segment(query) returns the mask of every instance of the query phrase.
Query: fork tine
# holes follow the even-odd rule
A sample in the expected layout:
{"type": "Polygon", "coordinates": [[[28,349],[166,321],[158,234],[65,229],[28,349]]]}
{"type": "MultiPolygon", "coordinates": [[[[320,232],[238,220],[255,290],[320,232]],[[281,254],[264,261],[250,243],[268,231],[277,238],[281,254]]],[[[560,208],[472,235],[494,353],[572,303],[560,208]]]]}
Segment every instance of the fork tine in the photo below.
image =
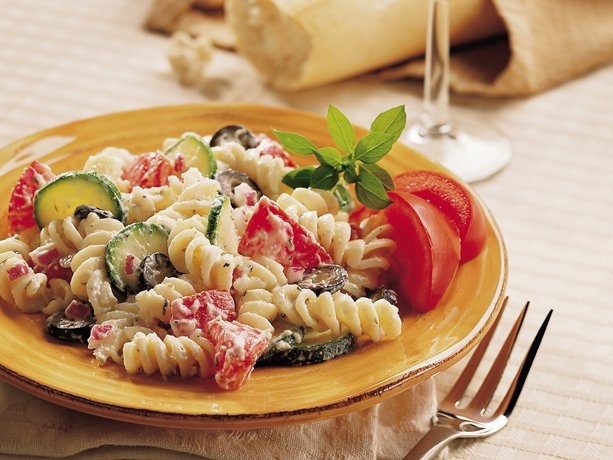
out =
{"type": "Polygon", "coordinates": [[[528,375],[531,367],[546,331],[548,324],[553,313],[553,309],[550,309],[525,356],[523,361],[507,393],[497,409],[496,413],[503,413],[506,417],[510,416],[516,404],[528,375]]]}
{"type": "Polygon", "coordinates": [[[486,407],[489,403],[497,387],[502,376],[508,360],[524,320],[530,302],[527,302],[520,312],[512,328],[509,332],[506,339],[488,373],[480,387],[469,405],[471,408],[480,410],[484,412],[486,407]]]}
{"type": "Polygon", "coordinates": [[[451,389],[444,398],[444,403],[456,405],[460,401],[474,374],[486,350],[497,327],[508,301],[508,297],[505,297],[502,304],[500,311],[494,322],[473,353],[469,361],[451,389]]]}

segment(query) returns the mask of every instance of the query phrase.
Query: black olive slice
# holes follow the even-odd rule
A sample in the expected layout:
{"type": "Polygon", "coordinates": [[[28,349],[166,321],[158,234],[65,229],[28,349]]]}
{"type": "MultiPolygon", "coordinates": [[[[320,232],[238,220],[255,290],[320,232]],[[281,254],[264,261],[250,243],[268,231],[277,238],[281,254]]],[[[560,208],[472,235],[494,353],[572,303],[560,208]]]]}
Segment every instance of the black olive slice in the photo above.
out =
{"type": "Polygon", "coordinates": [[[168,256],[157,251],[156,253],[150,254],[144,257],[139,266],[139,282],[141,290],[148,290],[159,284],[161,284],[166,277],[176,277],[180,274],[172,264],[168,256]]]}
{"type": "Polygon", "coordinates": [[[221,128],[213,134],[209,143],[211,147],[216,146],[220,146],[229,142],[236,142],[243,146],[246,149],[257,147],[258,142],[257,138],[246,128],[240,125],[229,125],[221,128]]]}
{"type": "Polygon", "coordinates": [[[369,293],[368,297],[374,302],[378,300],[383,299],[387,300],[391,305],[397,305],[398,301],[398,297],[395,291],[384,286],[380,286],[369,293]]]}
{"type": "Polygon", "coordinates": [[[66,341],[79,341],[87,344],[91,329],[95,323],[94,318],[90,316],[82,319],[68,319],[64,311],[59,311],[54,313],[47,318],[47,327],[50,335],[58,339],[66,341]]]}
{"type": "Polygon", "coordinates": [[[110,211],[98,208],[98,207],[87,205],[78,205],[74,212],[75,217],[81,220],[86,218],[90,213],[94,213],[102,219],[109,218],[114,218],[114,215],[110,211]]]}
{"type": "Polygon", "coordinates": [[[227,169],[216,173],[216,179],[219,183],[221,188],[222,194],[230,197],[232,205],[236,207],[237,203],[235,199],[235,188],[241,184],[245,183],[256,192],[257,196],[256,202],[263,195],[258,185],[246,174],[232,169],[227,169]]]}
{"type": "Polygon", "coordinates": [[[348,279],[347,271],[341,266],[333,264],[325,264],[305,271],[301,280],[297,284],[300,288],[313,290],[318,295],[325,291],[332,293],[339,291],[348,279]]]}

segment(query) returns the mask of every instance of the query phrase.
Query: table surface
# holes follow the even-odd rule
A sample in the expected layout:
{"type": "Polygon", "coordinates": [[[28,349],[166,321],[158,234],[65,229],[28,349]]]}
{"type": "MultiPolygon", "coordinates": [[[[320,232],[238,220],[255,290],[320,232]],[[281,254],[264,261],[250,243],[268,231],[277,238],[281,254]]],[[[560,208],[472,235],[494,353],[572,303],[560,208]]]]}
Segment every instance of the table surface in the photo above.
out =
{"type": "MultiPolygon", "coordinates": [[[[451,451],[451,458],[605,458],[613,455],[613,319],[611,291],[613,280],[613,64],[529,99],[495,100],[453,96],[452,102],[456,115],[460,109],[486,117],[511,137],[514,159],[502,173],[473,187],[494,214],[506,241],[510,267],[508,290],[514,312],[528,299],[532,304],[518,345],[525,348],[549,308],[555,309],[554,316],[517,408],[507,428],[484,441],[463,443],[451,451]]],[[[323,115],[331,103],[341,108],[356,124],[367,125],[377,113],[394,105],[405,104],[410,118],[420,112],[421,82],[381,83],[362,78],[296,93],[276,93],[263,84],[249,64],[233,53],[216,52],[207,72],[207,84],[201,88],[182,88],[173,76],[166,59],[167,37],[147,33],[141,28],[149,3],[117,0],[55,1],[25,0],[0,0],[0,144],[4,145],[29,133],[73,120],[116,111],[178,103],[239,101],[295,108],[323,115]]],[[[447,389],[458,368],[452,368],[437,377],[439,392],[447,389]]]]}

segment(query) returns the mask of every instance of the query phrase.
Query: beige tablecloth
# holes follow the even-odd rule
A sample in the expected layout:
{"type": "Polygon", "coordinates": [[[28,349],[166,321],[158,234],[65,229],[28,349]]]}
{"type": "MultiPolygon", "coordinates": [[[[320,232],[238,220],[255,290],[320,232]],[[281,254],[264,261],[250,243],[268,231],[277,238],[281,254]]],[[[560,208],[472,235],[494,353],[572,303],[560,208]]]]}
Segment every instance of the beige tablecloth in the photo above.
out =
{"type": "MultiPolygon", "coordinates": [[[[455,443],[448,456],[455,459],[597,459],[613,457],[613,353],[611,299],[613,280],[613,125],[613,66],[608,66],[531,98],[500,101],[454,96],[454,108],[482,114],[506,132],[513,142],[514,156],[510,165],[497,176],[474,187],[491,209],[506,239],[510,265],[508,292],[514,312],[527,298],[533,303],[518,345],[524,348],[549,307],[556,311],[536,362],[508,428],[484,441],[455,443]]],[[[275,92],[264,86],[251,66],[233,53],[215,52],[201,88],[178,86],[165,57],[166,38],[144,32],[141,28],[149,4],[116,0],[55,1],[25,0],[0,0],[0,143],[4,144],[31,132],[68,121],[113,111],[184,102],[241,101],[297,108],[323,115],[331,102],[341,108],[358,124],[367,125],[374,115],[391,106],[404,103],[410,116],[417,116],[420,110],[421,84],[417,82],[374,83],[364,78],[291,94],[275,92]]],[[[123,424],[61,408],[0,383],[0,454],[6,458],[66,456],[70,458],[175,458],[180,454],[226,458],[204,434],[123,424]]],[[[381,407],[351,416],[368,436],[356,444],[350,439],[322,445],[328,458],[400,458],[412,441],[402,434],[412,432],[408,427],[392,425],[386,435],[374,427],[382,423],[373,416],[381,407]]],[[[437,392],[442,395],[459,369],[453,368],[436,377],[437,392]]],[[[305,433],[314,427],[296,427],[294,443],[311,446],[314,442],[305,433]]],[[[265,443],[252,451],[254,457],[265,458],[271,447],[265,443]]],[[[419,389],[431,396],[432,386],[419,389]]],[[[330,435],[330,424],[322,430],[330,435]]],[[[433,411],[432,405],[419,412],[433,411]]]]}

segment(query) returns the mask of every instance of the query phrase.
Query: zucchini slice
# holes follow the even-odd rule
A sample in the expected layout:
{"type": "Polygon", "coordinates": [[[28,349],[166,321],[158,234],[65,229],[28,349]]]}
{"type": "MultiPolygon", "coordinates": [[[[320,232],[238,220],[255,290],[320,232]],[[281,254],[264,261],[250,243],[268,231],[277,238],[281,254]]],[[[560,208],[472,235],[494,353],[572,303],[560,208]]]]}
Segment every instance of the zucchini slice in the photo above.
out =
{"type": "Polygon", "coordinates": [[[206,177],[213,177],[217,169],[217,163],[210,147],[197,136],[191,134],[187,134],[180,139],[165,152],[172,159],[175,164],[179,161],[183,161],[189,167],[195,167],[206,177]]]}
{"type": "Polygon", "coordinates": [[[346,353],[352,349],[355,342],[353,335],[349,333],[339,336],[333,336],[330,331],[321,333],[310,330],[306,332],[304,328],[295,328],[284,332],[272,340],[270,346],[258,361],[258,365],[298,365],[319,363],[336,357],[346,353]]]}
{"type": "Polygon", "coordinates": [[[116,219],[124,222],[126,217],[126,209],[120,192],[114,183],[103,175],[92,171],[75,171],[59,175],[42,187],[37,193],[34,199],[34,216],[37,223],[40,228],[47,226],[51,221],[65,218],[73,214],[76,208],[81,205],[87,205],[111,212],[116,219]]]}
{"type": "Polygon", "coordinates": [[[215,200],[211,208],[208,218],[208,222],[206,236],[211,243],[221,248],[226,252],[236,254],[238,250],[238,237],[233,218],[233,210],[230,197],[222,195],[215,200]]]}
{"type": "Polygon", "coordinates": [[[142,222],[138,222],[127,226],[116,234],[108,243],[105,250],[105,261],[109,276],[115,288],[122,293],[135,293],[141,291],[139,280],[141,262],[150,254],[159,253],[168,255],[167,243],[169,232],[165,227],[155,224],[142,222]]]}

